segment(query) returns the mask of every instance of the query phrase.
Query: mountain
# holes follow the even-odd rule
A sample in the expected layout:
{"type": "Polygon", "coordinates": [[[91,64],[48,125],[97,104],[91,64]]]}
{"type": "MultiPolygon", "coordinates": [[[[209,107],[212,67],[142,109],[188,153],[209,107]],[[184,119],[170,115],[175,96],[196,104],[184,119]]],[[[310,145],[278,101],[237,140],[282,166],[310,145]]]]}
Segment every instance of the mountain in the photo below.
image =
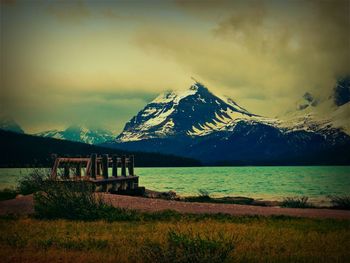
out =
{"type": "Polygon", "coordinates": [[[160,95],[151,102],[127,123],[122,133],[118,136],[116,140],[121,143],[149,139],[158,138],[185,137],[195,135],[203,135],[212,131],[221,129],[233,119],[239,118],[248,119],[258,116],[249,112],[240,106],[231,99],[223,97],[216,96],[200,83],[196,82],[187,90],[168,92],[160,95]]]}
{"type": "Polygon", "coordinates": [[[93,153],[102,154],[117,154],[118,156],[134,154],[135,158],[135,167],[161,167],[172,166],[170,167],[185,166],[198,166],[201,164],[197,161],[192,159],[174,156],[175,155],[166,155],[154,153],[133,152],[117,149],[106,148],[88,144],[63,140],[50,138],[46,138],[24,134],[20,134],[4,130],[0,130],[0,167],[52,167],[51,154],[55,153],[59,156],[65,156],[67,155],[72,157],[85,156],[89,156],[93,153]]]}
{"type": "Polygon", "coordinates": [[[309,93],[305,93],[299,102],[296,110],[278,118],[267,118],[248,111],[229,98],[215,95],[208,90],[203,84],[196,82],[187,90],[169,92],[161,95],[151,102],[125,125],[123,132],[116,138],[116,142],[103,144],[109,147],[118,147],[124,149],[168,153],[190,157],[198,159],[207,164],[249,164],[253,165],[282,164],[290,165],[301,164],[350,164],[350,139],[348,126],[349,114],[349,102],[338,106],[333,98],[323,102],[314,97],[309,93]]]}
{"type": "Polygon", "coordinates": [[[24,131],[17,122],[16,123],[13,119],[6,117],[2,117],[0,120],[0,128],[1,130],[12,131],[18,133],[24,133],[24,131]]]}
{"type": "Polygon", "coordinates": [[[47,137],[65,140],[80,142],[91,144],[98,144],[114,139],[113,134],[109,131],[101,129],[90,129],[85,127],[79,126],[71,126],[63,130],[53,130],[42,132],[35,134],[35,135],[43,137],[47,137]]]}

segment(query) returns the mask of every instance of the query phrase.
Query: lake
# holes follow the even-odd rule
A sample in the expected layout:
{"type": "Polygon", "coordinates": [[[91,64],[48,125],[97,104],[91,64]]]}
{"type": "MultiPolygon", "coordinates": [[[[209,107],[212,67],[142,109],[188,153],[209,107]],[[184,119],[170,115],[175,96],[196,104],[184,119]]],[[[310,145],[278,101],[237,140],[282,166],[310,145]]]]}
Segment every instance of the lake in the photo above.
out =
{"type": "MultiPolygon", "coordinates": [[[[213,196],[244,196],[272,200],[280,200],[285,197],[294,196],[308,196],[312,201],[320,202],[327,199],[327,195],[340,195],[349,194],[350,190],[350,166],[274,166],[272,167],[223,167],[159,168],[136,168],[135,173],[140,176],[140,186],[144,186],[149,189],[160,191],[167,191],[172,190],[181,195],[197,195],[199,190],[205,190],[213,196]]],[[[23,168],[2,168],[0,171],[0,188],[13,187],[20,178],[29,173],[33,169],[23,168]]]]}

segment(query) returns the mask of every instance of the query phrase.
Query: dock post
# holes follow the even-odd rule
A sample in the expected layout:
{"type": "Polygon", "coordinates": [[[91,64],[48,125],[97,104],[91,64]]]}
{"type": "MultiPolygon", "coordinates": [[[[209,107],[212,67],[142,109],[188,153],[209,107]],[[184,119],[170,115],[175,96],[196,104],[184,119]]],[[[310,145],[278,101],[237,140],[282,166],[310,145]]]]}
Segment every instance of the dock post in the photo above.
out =
{"type": "Polygon", "coordinates": [[[70,169],[69,164],[65,164],[64,169],[64,177],[65,179],[69,179],[70,173],[70,169]]]}
{"type": "Polygon", "coordinates": [[[51,179],[55,179],[57,176],[58,161],[57,158],[58,157],[57,154],[52,154],[51,156],[52,164],[51,175],[51,179]]]}
{"type": "Polygon", "coordinates": [[[76,164],[76,171],[75,175],[77,179],[80,179],[81,177],[81,163],[77,163],[79,164],[76,164]]]}
{"type": "Polygon", "coordinates": [[[102,171],[103,177],[104,179],[108,179],[108,165],[109,167],[108,160],[108,154],[104,154],[102,157],[102,171]]]}
{"type": "Polygon", "coordinates": [[[137,176],[134,181],[133,187],[135,188],[133,189],[137,189],[139,184],[139,179],[137,176]]]}
{"type": "Polygon", "coordinates": [[[101,159],[100,161],[98,157],[97,160],[97,176],[100,176],[101,174],[101,159]]]}
{"type": "Polygon", "coordinates": [[[126,176],[126,157],[124,154],[121,159],[121,174],[122,176],[126,176]]]}
{"type": "Polygon", "coordinates": [[[118,168],[117,163],[117,157],[118,156],[114,155],[112,157],[112,175],[113,177],[117,177],[117,166],[118,168]]]}
{"type": "Polygon", "coordinates": [[[130,176],[134,176],[134,157],[135,156],[131,155],[129,157],[128,167],[129,173],[130,176]]]}
{"type": "Polygon", "coordinates": [[[91,157],[91,177],[94,179],[96,179],[97,169],[97,154],[92,154],[91,157]]]}

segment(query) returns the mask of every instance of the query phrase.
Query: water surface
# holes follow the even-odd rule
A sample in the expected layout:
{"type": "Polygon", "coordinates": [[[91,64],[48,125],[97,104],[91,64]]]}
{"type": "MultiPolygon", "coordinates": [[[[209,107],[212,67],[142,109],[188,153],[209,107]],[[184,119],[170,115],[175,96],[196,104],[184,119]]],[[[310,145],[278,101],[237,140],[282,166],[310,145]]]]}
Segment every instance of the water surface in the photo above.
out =
{"type": "MultiPolygon", "coordinates": [[[[308,196],[312,200],[325,200],[328,195],[344,195],[350,193],[350,166],[274,166],[272,167],[203,167],[181,168],[135,168],[135,173],[140,176],[140,185],[150,189],[161,191],[167,191],[172,190],[181,195],[197,195],[199,190],[204,190],[215,196],[246,196],[256,198],[280,200],[288,196],[308,196]]],[[[9,169],[0,169],[0,188],[13,187],[20,178],[29,173],[33,169],[24,169],[13,168],[9,169]]]]}

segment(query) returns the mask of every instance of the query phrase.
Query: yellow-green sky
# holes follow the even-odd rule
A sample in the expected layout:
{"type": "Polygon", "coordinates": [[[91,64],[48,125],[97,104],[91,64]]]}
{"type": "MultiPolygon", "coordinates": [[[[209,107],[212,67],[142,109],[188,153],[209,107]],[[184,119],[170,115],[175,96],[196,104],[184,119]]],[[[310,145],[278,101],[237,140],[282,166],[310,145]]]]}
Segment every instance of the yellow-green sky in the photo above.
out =
{"type": "Polygon", "coordinates": [[[159,93],[166,90],[184,88],[191,85],[191,75],[204,83],[210,90],[231,96],[238,103],[252,112],[269,116],[274,116],[294,107],[294,103],[306,90],[322,97],[328,97],[338,76],[349,74],[350,48],[349,44],[350,18],[349,1],[336,0],[244,1],[230,1],[226,0],[200,1],[181,0],[177,1],[106,1],[1,0],[1,114],[12,117],[28,132],[35,132],[77,124],[101,126],[119,132],[127,121],[159,93]]]}

